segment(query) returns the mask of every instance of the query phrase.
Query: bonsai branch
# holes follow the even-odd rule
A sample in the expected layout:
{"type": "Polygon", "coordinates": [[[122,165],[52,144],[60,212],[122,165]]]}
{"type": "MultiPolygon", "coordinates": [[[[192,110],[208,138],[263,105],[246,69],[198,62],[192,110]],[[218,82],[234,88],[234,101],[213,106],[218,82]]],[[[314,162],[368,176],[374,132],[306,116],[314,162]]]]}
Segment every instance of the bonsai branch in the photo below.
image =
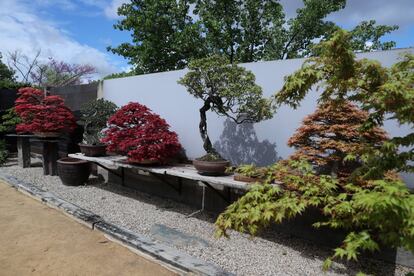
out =
{"type": "Polygon", "coordinates": [[[203,147],[205,151],[209,154],[217,154],[213,147],[207,132],[207,122],[206,113],[211,107],[211,100],[209,97],[204,103],[203,107],[199,109],[200,113],[200,120],[199,129],[201,137],[203,141],[203,147]]]}

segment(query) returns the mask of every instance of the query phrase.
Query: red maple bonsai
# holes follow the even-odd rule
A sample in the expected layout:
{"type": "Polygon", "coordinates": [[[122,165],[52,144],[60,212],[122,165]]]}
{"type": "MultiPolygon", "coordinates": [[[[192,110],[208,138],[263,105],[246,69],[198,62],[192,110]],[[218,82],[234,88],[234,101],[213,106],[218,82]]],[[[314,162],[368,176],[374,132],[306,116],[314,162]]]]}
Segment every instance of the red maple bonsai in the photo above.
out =
{"type": "Polygon", "coordinates": [[[181,147],[176,133],[169,130],[169,125],[159,115],[155,114],[147,107],[138,103],[131,102],[120,109],[108,119],[109,128],[105,132],[105,136],[101,141],[108,144],[107,151],[129,156],[128,157],[128,162],[136,163],[140,163],[148,161],[154,161],[162,163],[175,156],[180,151],[181,147]]]}
{"type": "Polygon", "coordinates": [[[45,96],[43,91],[30,87],[20,88],[18,92],[19,96],[15,103],[15,111],[23,121],[16,126],[16,131],[19,133],[52,132],[60,133],[71,132],[76,128],[76,123],[74,115],[68,107],[64,105],[64,100],[59,96],[45,96]]]}
{"type": "Polygon", "coordinates": [[[367,146],[379,147],[387,138],[386,132],[382,129],[377,127],[364,131],[361,130],[362,125],[368,118],[368,112],[361,110],[354,104],[350,102],[338,103],[331,101],[318,106],[316,111],[308,116],[303,120],[302,125],[288,141],[288,145],[295,147],[296,151],[291,157],[292,160],[305,159],[313,164],[321,174],[334,174],[341,178],[347,178],[355,169],[361,165],[360,157],[367,146]],[[354,156],[353,160],[346,160],[350,155],[354,156]]]}

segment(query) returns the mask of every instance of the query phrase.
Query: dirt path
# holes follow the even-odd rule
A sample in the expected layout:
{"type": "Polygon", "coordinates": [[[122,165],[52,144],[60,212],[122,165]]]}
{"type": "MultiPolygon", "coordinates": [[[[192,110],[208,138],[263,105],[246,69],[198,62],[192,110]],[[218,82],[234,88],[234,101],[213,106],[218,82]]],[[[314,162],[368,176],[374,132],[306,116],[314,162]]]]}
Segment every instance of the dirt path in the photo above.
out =
{"type": "Polygon", "coordinates": [[[0,275],[110,275],[177,275],[158,264],[140,256],[117,244],[108,240],[100,233],[89,229],[72,220],[63,214],[40,203],[24,195],[10,187],[0,181],[0,275]]]}

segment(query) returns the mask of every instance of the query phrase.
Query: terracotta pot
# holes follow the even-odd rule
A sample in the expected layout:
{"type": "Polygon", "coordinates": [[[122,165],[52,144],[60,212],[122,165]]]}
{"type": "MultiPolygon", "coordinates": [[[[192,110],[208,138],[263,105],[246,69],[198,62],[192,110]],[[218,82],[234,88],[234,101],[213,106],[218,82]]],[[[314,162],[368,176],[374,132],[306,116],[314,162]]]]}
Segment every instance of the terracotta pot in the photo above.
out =
{"type": "Polygon", "coordinates": [[[230,166],[230,162],[226,160],[220,161],[203,161],[195,159],[194,161],[193,159],[193,164],[199,174],[204,175],[212,176],[216,176],[225,175],[225,172],[226,168],[230,166]]]}
{"type": "Polygon", "coordinates": [[[82,153],[86,156],[94,157],[99,156],[105,156],[106,154],[106,145],[92,145],[80,143],[78,144],[82,153]]]}
{"type": "Polygon", "coordinates": [[[235,173],[234,178],[234,180],[248,183],[261,182],[264,180],[260,178],[258,178],[245,176],[241,174],[235,173]]]}
{"type": "Polygon", "coordinates": [[[81,185],[85,183],[89,178],[91,171],[91,163],[87,161],[74,158],[66,157],[67,158],[62,158],[57,161],[58,174],[61,180],[64,185],[73,186],[81,185]]]}
{"type": "Polygon", "coordinates": [[[38,137],[43,138],[56,138],[62,135],[60,134],[62,133],[56,132],[34,132],[33,134],[38,137]]]}

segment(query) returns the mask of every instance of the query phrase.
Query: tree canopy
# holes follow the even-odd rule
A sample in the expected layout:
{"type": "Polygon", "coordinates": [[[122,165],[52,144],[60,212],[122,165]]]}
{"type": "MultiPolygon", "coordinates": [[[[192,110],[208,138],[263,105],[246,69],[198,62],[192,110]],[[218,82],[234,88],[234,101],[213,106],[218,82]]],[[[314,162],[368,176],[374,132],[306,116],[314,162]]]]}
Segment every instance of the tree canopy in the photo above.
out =
{"type": "MultiPolygon", "coordinates": [[[[338,28],[334,22],[326,20],[327,15],[345,8],[346,0],[303,0],[303,7],[298,9],[295,17],[288,19],[281,3],[277,0],[265,0],[261,1],[251,0],[167,0],[157,1],[153,0],[134,0],[122,5],[117,12],[122,17],[114,26],[117,30],[130,32],[132,41],[123,43],[116,47],[108,47],[109,50],[126,58],[134,68],[135,73],[139,74],[181,69],[185,67],[190,60],[217,54],[224,54],[231,63],[250,62],[262,60],[283,59],[305,57],[314,54],[312,49],[316,40],[329,38],[338,28]]],[[[396,29],[397,26],[376,25],[375,20],[362,22],[352,30],[353,41],[352,50],[365,51],[393,48],[396,42],[382,42],[382,36],[396,29]]]]}
{"type": "Polygon", "coordinates": [[[237,124],[248,122],[252,123],[271,118],[272,116],[270,100],[263,98],[261,87],[255,83],[255,75],[243,67],[232,64],[223,56],[216,55],[211,57],[195,60],[190,62],[189,67],[190,71],[182,78],[178,82],[186,87],[188,92],[195,97],[203,100],[203,105],[200,109],[200,133],[204,143],[204,148],[208,154],[218,155],[212,145],[207,132],[207,125],[206,112],[210,110],[221,116],[225,116],[232,120],[237,124]]]}

